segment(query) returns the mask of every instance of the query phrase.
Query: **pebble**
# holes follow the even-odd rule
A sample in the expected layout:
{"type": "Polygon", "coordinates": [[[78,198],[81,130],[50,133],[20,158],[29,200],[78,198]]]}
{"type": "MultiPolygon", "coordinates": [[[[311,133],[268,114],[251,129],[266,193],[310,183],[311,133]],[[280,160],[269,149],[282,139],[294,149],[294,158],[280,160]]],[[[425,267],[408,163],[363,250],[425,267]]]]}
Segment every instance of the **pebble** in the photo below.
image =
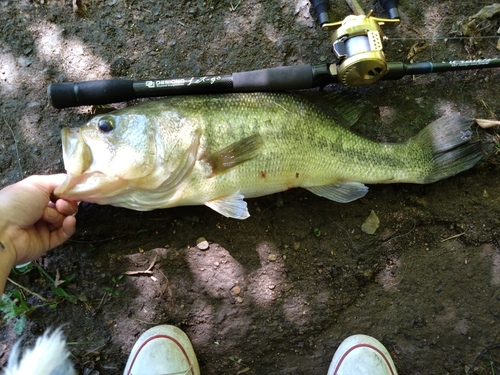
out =
{"type": "Polygon", "coordinates": [[[233,293],[237,295],[239,295],[241,291],[241,287],[240,287],[237,285],[235,285],[232,289],[233,293]]]}
{"type": "Polygon", "coordinates": [[[276,261],[277,259],[277,255],[275,254],[269,254],[268,257],[268,261],[276,261]]]}
{"type": "Polygon", "coordinates": [[[197,245],[198,249],[203,250],[207,250],[209,248],[209,244],[207,240],[203,237],[201,237],[196,240],[197,245]]]}
{"type": "Polygon", "coordinates": [[[18,64],[22,67],[27,67],[33,63],[34,59],[23,56],[21,56],[17,58],[17,60],[18,64]]]}

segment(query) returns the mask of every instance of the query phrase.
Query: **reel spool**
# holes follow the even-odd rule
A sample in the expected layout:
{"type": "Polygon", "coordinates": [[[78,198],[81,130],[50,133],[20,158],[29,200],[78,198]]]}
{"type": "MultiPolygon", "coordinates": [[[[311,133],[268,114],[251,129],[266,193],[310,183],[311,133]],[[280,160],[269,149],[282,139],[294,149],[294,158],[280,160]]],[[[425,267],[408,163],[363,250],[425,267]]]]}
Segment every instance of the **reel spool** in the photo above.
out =
{"type": "Polygon", "coordinates": [[[400,19],[386,19],[371,17],[372,11],[367,15],[352,15],[339,22],[324,24],[323,28],[327,30],[334,30],[331,35],[332,45],[332,49],[337,59],[336,72],[331,72],[338,76],[338,81],[347,86],[364,86],[376,82],[384,76],[388,70],[385,55],[383,51],[383,42],[387,39],[384,35],[381,26],[386,24],[395,26],[399,24],[400,19]]]}

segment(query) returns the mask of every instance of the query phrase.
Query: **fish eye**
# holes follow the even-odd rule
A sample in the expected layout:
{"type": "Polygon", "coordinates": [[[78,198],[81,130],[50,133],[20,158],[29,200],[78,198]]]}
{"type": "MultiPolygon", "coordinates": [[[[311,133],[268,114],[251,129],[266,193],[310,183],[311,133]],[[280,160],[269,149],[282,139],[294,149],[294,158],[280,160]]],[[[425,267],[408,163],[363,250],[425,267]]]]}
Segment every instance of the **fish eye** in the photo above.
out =
{"type": "Polygon", "coordinates": [[[113,130],[114,128],[114,123],[112,119],[108,119],[102,118],[104,119],[100,119],[98,123],[98,127],[101,132],[107,133],[113,130]]]}

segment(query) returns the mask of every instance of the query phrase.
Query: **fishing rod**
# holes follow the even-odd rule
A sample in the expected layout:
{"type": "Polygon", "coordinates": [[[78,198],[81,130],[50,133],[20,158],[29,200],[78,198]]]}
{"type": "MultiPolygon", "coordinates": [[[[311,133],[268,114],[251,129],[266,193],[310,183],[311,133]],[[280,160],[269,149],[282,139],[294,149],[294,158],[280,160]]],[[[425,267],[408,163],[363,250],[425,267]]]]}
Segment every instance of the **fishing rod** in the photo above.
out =
{"type": "Polygon", "coordinates": [[[423,62],[417,63],[387,62],[382,48],[386,39],[381,26],[398,26],[400,19],[397,0],[378,0],[389,15],[389,19],[373,17],[371,10],[368,14],[350,15],[341,21],[329,23],[329,0],[311,0],[322,29],[331,33],[331,48],[337,61],[333,64],[286,66],[220,75],[212,75],[177,78],[152,79],[136,81],[123,79],[98,80],[82,82],[67,82],[50,84],[47,93],[51,104],[57,109],[88,105],[100,105],[128,101],[133,99],[174,95],[269,91],[284,91],[309,89],[335,83],[353,87],[365,86],[381,80],[395,80],[411,75],[500,67],[500,59],[459,60],[446,62],[423,62]]]}

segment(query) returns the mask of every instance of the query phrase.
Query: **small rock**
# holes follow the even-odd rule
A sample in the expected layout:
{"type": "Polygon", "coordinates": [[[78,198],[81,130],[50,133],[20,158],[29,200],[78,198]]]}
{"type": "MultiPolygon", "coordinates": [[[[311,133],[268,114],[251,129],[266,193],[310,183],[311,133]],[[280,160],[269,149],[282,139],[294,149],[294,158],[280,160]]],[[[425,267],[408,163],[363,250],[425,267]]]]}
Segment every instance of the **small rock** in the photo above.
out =
{"type": "Polygon", "coordinates": [[[31,62],[35,61],[31,58],[25,57],[26,56],[21,56],[17,58],[17,60],[18,64],[22,67],[27,67],[33,63],[31,62]]]}
{"type": "Polygon", "coordinates": [[[201,237],[196,240],[197,245],[198,249],[203,250],[207,250],[209,248],[209,244],[207,240],[203,237],[201,237]]]}
{"type": "Polygon", "coordinates": [[[276,261],[277,257],[277,255],[275,254],[269,254],[268,257],[268,261],[276,261]]]}
{"type": "Polygon", "coordinates": [[[38,106],[41,104],[38,102],[34,101],[30,101],[27,105],[28,108],[32,108],[33,107],[38,106]]]}
{"type": "Polygon", "coordinates": [[[235,296],[235,301],[239,303],[242,303],[243,302],[243,298],[239,296],[237,296],[236,298],[235,296]]]}
{"type": "Polygon", "coordinates": [[[232,289],[233,293],[237,295],[239,295],[241,291],[241,288],[237,285],[235,285],[232,289]]]}

